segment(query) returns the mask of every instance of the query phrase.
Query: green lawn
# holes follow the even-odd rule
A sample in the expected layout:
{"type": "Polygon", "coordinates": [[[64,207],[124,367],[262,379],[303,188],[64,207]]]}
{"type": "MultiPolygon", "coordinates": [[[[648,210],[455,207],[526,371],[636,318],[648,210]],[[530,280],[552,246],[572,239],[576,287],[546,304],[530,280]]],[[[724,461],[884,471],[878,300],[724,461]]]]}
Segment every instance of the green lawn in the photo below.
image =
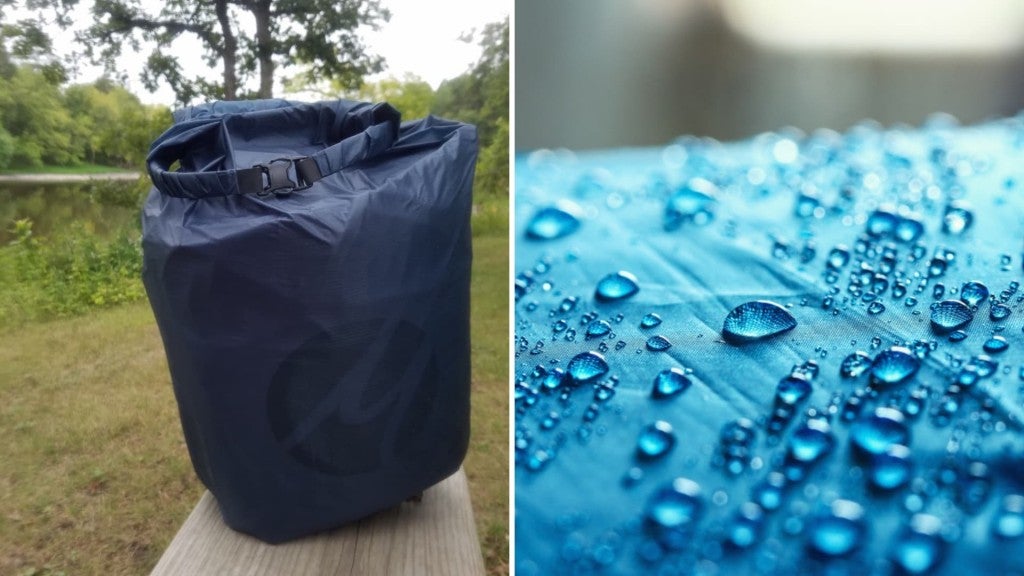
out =
{"type": "Polygon", "coordinates": [[[84,163],[70,166],[54,166],[46,165],[34,167],[21,167],[0,169],[0,174],[4,175],[23,174],[90,174],[105,173],[128,172],[138,172],[138,169],[128,169],[88,163],[84,163]]]}
{"type": "MultiPolygon", "coordinates": [[[[0,513],[0,574],[43,576],[132,575],[148,573],[203,491],[191,468],[181,433],[161,342],[147,303],[137,302],[66,319],[29,323],[19,329],[0,332],[0,513]]],[[[508,574],[508,263],[507,208],[503,227],[499,214],[503,207],[488,203],[484,212],[498,224],[477,225],[474,233],[473,316],[473,434],[466,466],[481,543],[489,575],[508,574]]]]}

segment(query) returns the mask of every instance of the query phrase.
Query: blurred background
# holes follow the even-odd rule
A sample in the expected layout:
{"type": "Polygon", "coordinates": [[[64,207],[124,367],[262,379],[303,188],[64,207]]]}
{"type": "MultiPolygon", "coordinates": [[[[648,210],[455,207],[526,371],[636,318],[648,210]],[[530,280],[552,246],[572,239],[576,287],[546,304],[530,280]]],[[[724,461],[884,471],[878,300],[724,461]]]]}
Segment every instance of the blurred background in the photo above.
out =
{"type": "Polygon", "coordinates": [[[901,0],[585,0],[518,0],[515,4],[515,146],[517,150],[560,147],[576,149],[660,145],[686,133],[729,140],[791,125],[807,131],[822,127],[843,130],[862,119],[916,125],[937,111],[952,114],[966,124],[1015,113],[1024,107],[1024,2],[1013,0],[901,0]]]}

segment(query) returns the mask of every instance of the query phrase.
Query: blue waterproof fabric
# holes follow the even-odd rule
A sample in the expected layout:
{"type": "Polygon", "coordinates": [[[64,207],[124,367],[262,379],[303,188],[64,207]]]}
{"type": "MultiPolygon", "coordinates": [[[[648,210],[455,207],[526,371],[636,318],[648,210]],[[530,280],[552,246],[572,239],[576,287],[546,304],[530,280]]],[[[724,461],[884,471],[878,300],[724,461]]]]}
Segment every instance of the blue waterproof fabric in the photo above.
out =
{"type": "Polygon", "coordinates": [[[469,290],[471,255],[470,210],[477,141],[474,127],[431,117],[403,124],[391,106],[344,101],[307,104],[277,100],[214,103],[176,111],[175,125],[153,143],[148,162],[154,184],[143,210],[144,283],[162,335],[187,444],[197,475],[216,497],[227,525],[272,543],[342,525],[403,501],[458,470],[469,436],[469,290]],[[296,157],[313,157],[323,179],[289,194],[247,194],[239,176],[255,164],[296,157]]]}
{"type": "Polygon", "coordinates": [[[517,574],[1024,574],[1024,308],[1020,288],[1024,226],[1024,119],[1014,118],[966,128],[939,117],[921,129],[863,124],[842,134],[779,132],[728,145],[689,137],[662,149],[533,152],[516,158],[515,255],[515,545],[517,574]],[[746,302],[778,302],[797,322],[792,330],[747,343],[722,337],[729,312],[746,302]],[[963,298],[961,286],[975,279],[989,288],[961,335],[932,325],[932,303],[963,298]],[[899,366],[887,363],[891,346],[906,346],[920,368],[902,382],[889,383],[899,366]],[[839,375],[844,357],[862,350],[869,370],[851,378],[839,375]],[[601,280],[621,270],[630,273],[639,289],[632,296],[622,276],[597,293],[601,280]],[[1002,335],[1010,346],[1004,351],[984,347],[992,335],[1002,335]],[[852,437],[881,455],[858,451],[852,437]],[[884,422],[870,419],[880,407],[884,422]]]}

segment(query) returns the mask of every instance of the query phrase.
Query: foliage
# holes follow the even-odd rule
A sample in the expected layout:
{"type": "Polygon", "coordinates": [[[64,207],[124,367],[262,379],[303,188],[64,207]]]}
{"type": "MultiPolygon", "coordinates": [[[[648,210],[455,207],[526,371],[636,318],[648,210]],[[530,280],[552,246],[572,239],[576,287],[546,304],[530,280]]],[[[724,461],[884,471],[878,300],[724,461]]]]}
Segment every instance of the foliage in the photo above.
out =
{"type": "MultiPolygon", "coordinates": [[[[423,118],[429,114],[434,103],[434,91],[428,83],[415,75],[406,75],[403,79],[391,78],[386,78],[377,82],[365,83],[352,95],[355,99],[372,102],[388,102],[401,112],[403,121],[423,118]]],[[[332,87],[336,88],[335,93],[343,91],[337,82],[332,82],[332,87]]]]}
{"type": "Polygon", "coordinates": [[[44,74],[29,66],[18,66],[10,78],[0,78],[0,124],[14,138],[15,148],[11,164],[15,165],[68,164],[81,160],[80,150],[75,147],[74,137],[81,132],[67,110],[62,104],[62,96],[58,87],[47,80],[44,74]]]}
{"type": "Polygon", "coordinates": [[[7,168],[10,164],[14,154],[16,143],[14,139],[0,123],[0,170],[7,168]]]}
{"type": "Polygon", "coordinates": [[[142,166],[151,142],[171,124],[171,113],[166,107],[144,107],[135,95],[108,80],[100,80],[93,84],[69,86],[64,93],[65,105],[79,125],[79,144],[82,148],[84,159],[92,163],[121,166],[142,166]]]}
{"type": "Polygon", "coordinates": [[[500,23],[488,24],[483,31],[481,43],[483,51],[479,60],[466,74],[442,83],[437,92],[433,110],[434,114],[471,123],[477,125],[480,141],[480,157],[477,167],[476,192],[507,195],[509,186],[508,163],[508,148],[509,126],[508,122],[509,82],[509,24],[507,19],[500,23]]]}
{"type": "Polygon", "coordinates": [[[111,241],[102,241],[80,223],[72,223],[66,230],[50,238],[39,238],[34,235],[31,220],[24,219],[14,222],[15,241],[0,250],[0,284],[6,287],[0,295],[0,325],[16,325],[25,321],[76,315],[92,308],[109,306],[140,299],[144,294],[141,282],[141,242],[137,232],[123,231],[111,241]]]}
{"type": "Polygon", "coordinates": [[[88,55],[113,72],[124,45],[138,50],[141,40],[155,42],[155,48],[149,56],[142,80],[151,91],[164,81],[174,90],[179,103],[187,104],[201,98],[232,99],[253,95],[262,98],[272,98],[275,68],[302,63],[307,78],[333,77],[349,88],[357,88],[363,76],[383,70],[383,59],[368,53],[358,33],[361,27],[375,28],[390,18],[390,13],[380,6],[379,0],[216,0],[210,3],[191,0],[169,0],[157,11],[149,10],[135,0],[96,0],[93,6],[93,24],[83,38],[88,55]],[[222,82],[211,82],[199,76],[187,76],[176,57],[170,56],[172,43],[183,35],[203,44],[207,66],[222,68],[222,82]],[[258,73],[259,89],[253,94],[246,93],[241,87],[258,73]],[[239,25],[243,18],[253,20],[254,28],[239,25]]]}

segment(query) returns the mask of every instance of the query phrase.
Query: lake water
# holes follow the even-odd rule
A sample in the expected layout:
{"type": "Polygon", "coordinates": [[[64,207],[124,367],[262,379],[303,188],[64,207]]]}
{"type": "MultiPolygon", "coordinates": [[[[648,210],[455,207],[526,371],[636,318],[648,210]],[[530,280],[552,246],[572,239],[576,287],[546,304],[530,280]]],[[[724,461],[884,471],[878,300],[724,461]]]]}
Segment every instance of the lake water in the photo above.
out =
{"type": "Polygon", "coordinates": [[[6,245],[13,239],[12,228],[15,220],[26,218],[32,219],[34,235],[48,236],[65,228],[74,222],[80,222],[89,229],[102,236],[110,235],[127,225],[140,220],[137,209],[101,204],[94,201],[88,192],[88,183],[30,184],[20,184],[1,183],[0,188],[0,245],[6,245]]]}

